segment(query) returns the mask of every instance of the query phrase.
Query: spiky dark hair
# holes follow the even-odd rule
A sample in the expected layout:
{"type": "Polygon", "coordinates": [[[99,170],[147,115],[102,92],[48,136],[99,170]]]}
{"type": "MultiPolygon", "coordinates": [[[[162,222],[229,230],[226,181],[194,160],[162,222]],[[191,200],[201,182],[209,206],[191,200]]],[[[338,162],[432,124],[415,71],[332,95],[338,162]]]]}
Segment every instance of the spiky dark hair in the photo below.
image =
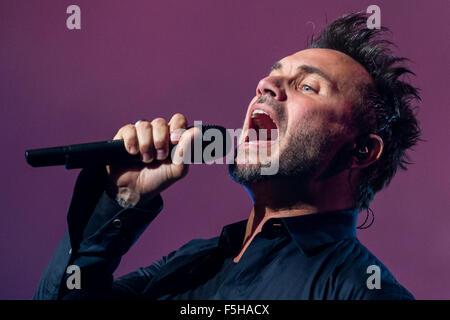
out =
{"type": "Polygon", "coordinates": [[[355,189],[355,204],[360,209],[367,208],[376,193],[388,185],[399,168],[406,170],[407,166],[410,162],[406,151],[418,142],[420,134],[420,129],[415,113],[414,102],[420,101],[420,96],[418,90],[400,78],[406,74],[416,75],[402,64],[409,59],[394,56],[391,49],[393,43],[381,37],[389,30],[384,27],[377,29],[369,29],[366,24],[367,16],[363,13],[353,13],[339,18],[325,27],[317,38],[311,37],[308,48],[323,48],[337,50],[349,56],[358,62],[366,69],[373,79],[374,85],[363,85],[358,88],[361,98],[353,107],[353,124],[359,131],[360,135],[375,133],[383,139],[384,145],[384,150],[379,160],[361,171],[360,175],[359,184],[355,189]]]}

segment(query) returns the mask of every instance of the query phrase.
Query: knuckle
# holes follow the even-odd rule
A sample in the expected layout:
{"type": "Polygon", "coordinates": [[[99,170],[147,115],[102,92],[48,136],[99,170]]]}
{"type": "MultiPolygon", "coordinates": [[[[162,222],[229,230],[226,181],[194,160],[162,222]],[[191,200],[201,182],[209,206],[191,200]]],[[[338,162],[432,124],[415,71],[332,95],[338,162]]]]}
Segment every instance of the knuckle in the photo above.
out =
{"type": "Polygon", "coordinates": [[[152,125],[153,124],[157,126],[167,126],[167,123],[165,119],[163,118],[156,118],[152,121],[152,125]]]}
{"type": "Polygon", "coordinates": [[[186,118],[183,114],[179,113],[175,113],[173,116],[174,119],[181,120],[186,120],[186,118]]]}
{"type": "Polygon", "coordinates": [[[133,129],[133,125],[132,124],[128,124],[123,126],[117,131],[116,136],[116,137],[121,136],[123,136],[128,132],[133,129]]]}
{"type": "Polygon", "coordinates": [[[177,113],[173,115],[172,120],[172,124],[179,125],[185,125],[187,123],[187,119],[186,118],[183,114],[179,113],[177,113]]]}
{"type": "Polygon", "coordinates": [[[124,141],[130,144],[136,144],[137,142],[137,138],[135,134],[129,133],[124,133],[123,138],[124,141]]]}
{"type": "Polygon", "coordinates": [[[125,137],[131,138],[136,137],[136,131],[134,127],[128,127],[122,131],[122,135],[125,137]]]}
{"type": "Polygon", "coordinates": [[[181,120],[177,123],[178,125],[178,127],[183,127],[184,129],[187,125],[187,121],[185,120],[181,120]]]}
{"type": "Polygon", "coordinates": [[[138,128],[145,129],[150,129],[152,128],[152,124],[148,121],[142,121],[140,122],[136,125],[140,127],[138,128]]]}

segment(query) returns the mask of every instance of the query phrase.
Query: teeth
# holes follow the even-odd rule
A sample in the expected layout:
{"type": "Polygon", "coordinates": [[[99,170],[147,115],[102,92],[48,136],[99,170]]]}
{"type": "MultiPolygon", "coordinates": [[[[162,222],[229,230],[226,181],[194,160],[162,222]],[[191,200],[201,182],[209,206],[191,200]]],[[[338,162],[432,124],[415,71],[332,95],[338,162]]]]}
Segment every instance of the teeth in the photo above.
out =
{"type": "Polygon", "coordinates": [[[268,113],[265,112],[265,111],[257,109],[255,109],[252,113],[251,117],[254,118],[255,116],[255,114],[264,114],[269,116],[268,113]]]}

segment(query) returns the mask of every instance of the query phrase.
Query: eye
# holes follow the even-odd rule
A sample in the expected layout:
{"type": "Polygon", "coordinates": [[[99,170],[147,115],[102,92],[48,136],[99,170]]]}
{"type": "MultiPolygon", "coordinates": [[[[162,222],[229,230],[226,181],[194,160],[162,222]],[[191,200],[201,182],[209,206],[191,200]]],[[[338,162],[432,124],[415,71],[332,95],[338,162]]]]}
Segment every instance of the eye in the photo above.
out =
{"type": "Polygon", "coordinates": [[[318,93],[318,89],[317,91],[314,87],[306,83],[309,82],[310,84],[310,81],[306,81],[306,80],[301,78],[299,79],[295,79],[292,83],[294,89],[299,91],[306,92],[313,92],[318,93]]]}
{"type": "Polygon", "coordinates": [[[301,90],[306,91],[311,91],[315,92],[317,90],[315,90],[310,86],[306,84],[302,84],[304,85],[301,85],[301,90]]]}

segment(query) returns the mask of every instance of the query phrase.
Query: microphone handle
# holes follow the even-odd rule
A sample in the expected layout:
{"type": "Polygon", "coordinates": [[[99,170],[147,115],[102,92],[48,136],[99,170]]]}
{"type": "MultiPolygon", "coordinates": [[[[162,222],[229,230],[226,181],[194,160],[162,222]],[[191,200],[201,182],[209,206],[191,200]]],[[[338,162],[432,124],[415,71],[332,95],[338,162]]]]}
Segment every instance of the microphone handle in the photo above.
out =
{"type": "MultiPolygon", "coordinates": [[[[127,164],[132,165],[143,164],[140,158],[140,154],[132,155],[126,151],[123,140],[109,140],[105,141],[77,144],[65,146],[46,148],[27,150],[25,153],[27,163],[33,167],[38,167],[64,165],[68,169],[95,167],[99,167],[107,165],[127,164]]],[[[210,129],[215,129],[220,131],[223,137],[227,134],[226,129],[220,126],[212,125],[201,125],[202,133],[210,129]]],[[[201,141],[202,151],[210,142],[201,141]]],[[[170,156],[175,145],[169,144],[169,156],[170,156]]],[[[217,158],[222,157],[228,152],[224,149],[222,154],[218,153],[217,158]]],[[[196,162],[192,152],[191,163],[196,162]]],[[[186,129],[193,128],[191,126],[186,129]]],[[[203,158],[200,162],[204,162],[203,158]]]]}
{"type": "Polygon", "coordinates": [[[123,140],[109,140],[107,141],[77,144],[65,146],[27,150],[25,156],[28,164],[34,167],[54,166],[63,165],[68,169],[84,168],[91,167],[97,167],[105,165],[122,164],[137,164],[141,162],[140,155],[131,155],[126,151],[123,140]]]}

